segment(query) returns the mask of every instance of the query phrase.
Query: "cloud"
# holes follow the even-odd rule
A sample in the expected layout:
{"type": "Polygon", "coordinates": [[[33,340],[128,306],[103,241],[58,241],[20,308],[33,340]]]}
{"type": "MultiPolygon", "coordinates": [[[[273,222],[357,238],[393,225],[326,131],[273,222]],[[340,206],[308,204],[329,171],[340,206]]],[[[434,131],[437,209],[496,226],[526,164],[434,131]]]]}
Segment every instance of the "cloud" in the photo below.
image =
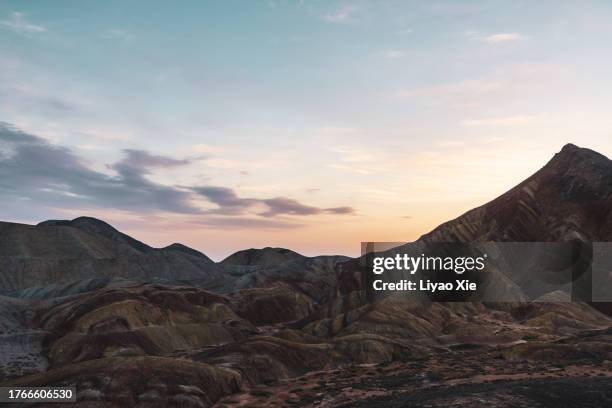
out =
{"type": "Polygon", "coordinates": [[[113,168],[123,168],[127,167],[134,168],[141,170],[145,170],[153,168],[168,168],[189,165],[194,159],[176,159],[159,155],[153,155],[146,151],[134,149],[124,149],[123,151],[126,156],[122,161],[114,165],[113,168]]]}
{"type": "Polygon", "coordinates": [[[405,56],[405,52],[401,50],[385,50],[381,52],[381,54],[384,58],[391,59],[396,59],[405,56]]]}
{"type": "Polygon", "coordinates": [[[351,21],[352,14],[355,10],[354,6],[345,5],[336,11],[322,15],[321,18],[323,20],[330,23],[346,23],[351,21]]]}
{"type": "Polygon", "coordinates": [[[500,33],[487,36],[483,40],[488,43],[493,44],[503,42],[521,40],[527,38],[519,33],[513,32],[515,33],[500,33]]]}
{"type": "Polygon", "coordinates": [[[199,220],[195,222],[196,224],[214,227],[221,227],[235,229],[255,228],[260,229],[290,229],[304,227],[303,223],[281,220],[277,220],[266,218],[231,217],[210,217],[204,220],[199,220]]]}
{"type": "Polygon", "coordinates": [[[340,215],[349,214],[353,215],[355,212],[354,208],[347,206],[343,206],[341,207],[337,207],[324,209],[324,213],[325,212],[332,214],[336,214],[340,215]]]}
{"type": "Polygon", "coordinates": [[[201,187],[193,187],[192,191],[204,197],[212,203],[218,206],[218,208],[211,211],[213,213],[227,215],[241,215],[254,206],[258,202],[256,200],[245,198],[240,198],[233,189],[225,187],[211,186],[203,186],[201,187]]]}
{"type": "Polygon", "coordinates": [[[108,173],[92,170],[71,149],[53,144],[42,138],[22,131],[8,124],[0,122],[0,195],[6,203],[24,200],[53,208],[78,210],[91,208],[123,210],[138,214],[154,214],[158,212],[184,214],[199,217],[199,222],[220,225],[243,225],[280,228],[283,223],[288,227],[299,226],[297,222],[282,216],[309,216],[319,214],[347,215],[355,213],[351,206],[324,208],[307,205],[288,197],[258,198],[242,198],[231,188],[219,186],[193,186],[165,185],[151,180],[148,176],[156,171],[188,166],[196,161],[206,159],[201,157],[179,159],[135,149],[124,149],[122,158],[114,163],[107,165],[108,173]],[[218,208],[206,209],[212,203],[218,208]],[[269,219],[281,216],[273,222],[269,219]],[[237,218],[233,222],[228,218],[237,218]]]}
{"type": "Polygon", "coordinates": [[[189,162],[158,156],[154,156],[142,151],[128,150],[124,158],[109,167],[116,171],[116,176],[92,170],[70,149],[52,144],[44,139],[23,132],[7,124],[0,124],[0,144],[3,154],[0,158],[0,192],[4,197],[25,198],[51,206],[64,207],[89,207],[112,208],[142,212],[158,210],[179,213],[197,214],[203,212],[190,203],[191,194],[176,187],[162,185],[149,180],[145,176],[151,168],[184,165],[189,162]]]}
{"type": "Polygon", "coordinates": [[[260,214],[266,217],[271,217],[281,215],[313,215],[325,213],[340,215],[354,214],[355,212],[353,208],[349,206],[329,208],[320,208],[302,204],[295,200],[284,197],[275,197],[277,198],[261,200],[270,210],[260,214]]]}
{"type": "Polygon", "coordinates": [[[266,218],[284,215],[307,216],[326,213],[340,215],[354,214],[354,209],[349,206],[328,208],[321,208],[300,203],[299,201],[285,197],[276,197],[267,199],[245,198],[240,198],[233,189],[225,187],[209,186],[195,187],[191,189],[219,207],[210,213],[226,215],[242,215],[249,211],[254,210],[261,209],[257,214],[266,218]]]}
{"type": "Polygon", "coordinates": [[[316,207],[302,204],[295,200],[284,197],[276,197],[276,198],[261,200],[269,209],[269,210],[261,214],[264,216],[269,217],[283,214],[298,215],[311,215],[318,214],[324,211],[316,207]]]}
{"type": "Polygon", "coordinates": [[[10,15],[10,19],[0,21],[0,27],[7,29],[19,34],[29,34],[46,32],[48,30],[43,26],[34,24],[26,20],[23,13],[14,11],[10,15]]]}

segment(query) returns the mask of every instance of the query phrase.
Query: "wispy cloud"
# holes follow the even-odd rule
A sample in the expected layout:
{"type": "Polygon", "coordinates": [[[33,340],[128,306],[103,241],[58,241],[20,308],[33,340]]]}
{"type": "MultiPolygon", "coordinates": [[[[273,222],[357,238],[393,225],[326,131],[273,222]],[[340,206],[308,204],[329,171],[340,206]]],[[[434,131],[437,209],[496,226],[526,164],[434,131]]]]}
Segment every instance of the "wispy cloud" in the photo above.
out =
{"type": "Polygon", "coordinates": [[[204,197],[209,201],[218,206],[218,208],[209,212],[214,214],[231,215],[242,215],[254,209],[262,208],[257,214],[264,217],[275,217],[281,215],[290,215],[305,216],[322,214],[326,213],[340,215],[355,213],[354,209],[348,206],[328,208],[321,208],[301,203],[296,200],[285,197],[278,197],[266,199],[246,198],[240,197],[232,188],[214,186],[192,187],[194,192],[204,197]]]}
{"type": "Polygon", "coordinates": [[[209,217],[203,220],[199,220],[195,221],[195,224],[213,227],[220,227],[232,229],[248,229],[269,230],[290,229],[304,227],[303,223],[285,220],[277,220],[266,218],[231,217],[209,217]]]}
{"type": "Polygon", "coordinates": [[[15,11],[11,13],[9,19],[0,21],[0,26],[5,29],[7,29],[19,34],[24,34],[41,33],[47,31],[46,27],[28,21],[25,17],[23,13],[15,11]]]}
{"type": "Polygon", "coordinates": [[[321,16],[321,19],[327,22],[332,23],[346,23],[350,21],[353,13],[355,10],[355,6],[346,5],[335,11],[327,13],[321,16]]]}
{"type": "Polygon", "coordinates": [[[521,40],[527,37],[517,32],[511,33],[500,33],[487,36],[482,39],[489,44],[494,44],[504,42],[521,40]]]}

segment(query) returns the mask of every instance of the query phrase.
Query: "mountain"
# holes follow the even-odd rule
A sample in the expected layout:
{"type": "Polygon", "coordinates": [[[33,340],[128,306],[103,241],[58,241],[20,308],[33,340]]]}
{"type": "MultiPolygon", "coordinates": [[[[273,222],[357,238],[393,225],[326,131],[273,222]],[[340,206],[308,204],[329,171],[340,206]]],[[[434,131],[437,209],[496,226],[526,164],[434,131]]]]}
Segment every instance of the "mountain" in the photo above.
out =
{"type": "Polygon", "coordinates": [[[208,261],[213,262],[211,259],[201,252],[191,248],[179,243],[174,243],[170,245],[160,249],[160,251],[169,251],[180,252],[192,256],[204,259],[208,261]]]}
{"type": "Polygon", "coordinates": [[[505,241],[522,242],[560,242],[576,239],[588,241],[612,241],[612,161],[597,152],[568,143],[545,166],[530,177],[503,195],[484,205],[468,212],[454,220],[445,223],[419,239],[428,242],[482,242],[486,241],[501,242],[505,241]]]}
{"type": "Polygon", "coordinates": [[[160,280],[170,281],[187,280],[199,281],[206,287],[213,288],[223,284],[219,268],[209,258],[197,251],[181,245],[174,245],[161,249],[155,249],[120,232],[105,222],[90,217],[81,217],[71,221],[47,221],[34,226],[30,225],[0,222],[0,293],[10,293],[28,288],[48,286],[95,278],[130,279],[143,281],[160,280]]]}
{"type": "MultiPolygon", "coordinates": [[[[402,252],[418,254],[437,243],[534,242],[562,242],[575,240],[591,242],[602,241],[612,241],[612,160],[594,151],[567,143],[546,165],[524,181],[499,197],[452,220],[442,224],[416,241],[402,246],[402,252]]],[[[308,317],[312,321],[341,318],[367,302],[361,297],[363,286],[359,272],[360,259],[352,259],[342,264],[335,302],[337,306],[331,313],[326,307],[308,317]]],[[[591,305],[608,315],[612,315],[611,303],[598,302],[591,305]]],[[[496,275],[494,280],[505,279],[509,284],[518,277],[496,275]]],[[[343,330],[328,325],[317,330],[343,330]]],[[[517,293],[517,301],[521,296],[517,293]]]]}
{"type": "Polygon", "coordinates": [[[38,226],[42,227],[53,226],[64,226],[73,227],[92,234],[95,235],[104,237],[115,242],[125,244],[133,248],[140,253],[144,253],[153,252],[155,249],[117,230],[106,222],[90,217],[79,217],[73,220],[50,220],[39,223],[38,226]]]}

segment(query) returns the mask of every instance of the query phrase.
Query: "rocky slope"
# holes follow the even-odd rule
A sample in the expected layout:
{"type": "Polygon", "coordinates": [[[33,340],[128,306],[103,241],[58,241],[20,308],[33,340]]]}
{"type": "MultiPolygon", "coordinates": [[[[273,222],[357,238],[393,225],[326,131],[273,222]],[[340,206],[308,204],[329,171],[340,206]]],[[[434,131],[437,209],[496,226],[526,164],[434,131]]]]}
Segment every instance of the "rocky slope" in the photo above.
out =
{"type": "Polygon", "coordinates": [[[424,241],[451,242],[511,241],[516,242],[557,242],[575,239],[606,242],[612,240],[612,162],[606,157],[594,151],[568,144],[558,153],[539,171],[506,193],[494,200],[436,228],[431,232],[420,238],[424,241]]]}

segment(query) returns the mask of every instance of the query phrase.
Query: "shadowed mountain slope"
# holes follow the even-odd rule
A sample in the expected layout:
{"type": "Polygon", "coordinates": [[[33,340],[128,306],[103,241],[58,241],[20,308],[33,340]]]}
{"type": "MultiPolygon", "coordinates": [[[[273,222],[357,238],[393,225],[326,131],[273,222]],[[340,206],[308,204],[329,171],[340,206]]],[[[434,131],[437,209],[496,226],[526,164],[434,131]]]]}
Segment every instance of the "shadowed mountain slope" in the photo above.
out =
{"type": "Polygon", "coordinates": [[[216,264],[203,254],[181,245],[175,245],[161,249],[155,249],[118,231],[105,222],[87,217],[83,217],[70,221],[47,221],[36,226],[20,224],[0,222],[0,293],[7,293],[23,289],[95,278],[123,278],[139,280],[182,280],[189,279],[203,281],[211,287],[221,284],[220,274],[216,264]]]}
{"type": "Polygon", "coordinates": [[[39,223],[38,226],[44,227],[49,226],[64,226],[73,227],[108,239],[116,242],[126,244],[141,253],[153,252],[155,249],[117,230],[109,224],[101,220],[90,217],[79,217],[73,220],[50,220],[39,223]]]}

